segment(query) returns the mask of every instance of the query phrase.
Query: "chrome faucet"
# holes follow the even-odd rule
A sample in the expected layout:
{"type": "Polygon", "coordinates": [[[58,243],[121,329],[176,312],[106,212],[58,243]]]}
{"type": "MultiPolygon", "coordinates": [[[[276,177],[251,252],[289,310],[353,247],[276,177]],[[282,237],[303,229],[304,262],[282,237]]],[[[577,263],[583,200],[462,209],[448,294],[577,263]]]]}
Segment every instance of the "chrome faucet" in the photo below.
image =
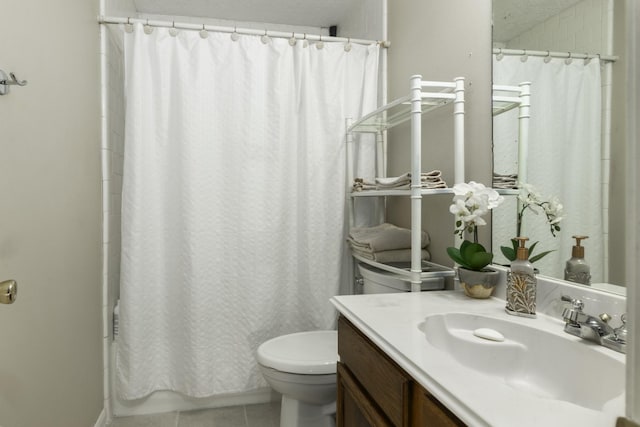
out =
{"type": "Polygon", "coordinates": [[[619,328],[614,329],[607,323],[612,317],[605,313],[595,316],[583,312],[584,304],[580,299],[575,299],[562,295],[561,300],[571,302],[572,307],[565,307],[562,314],[563,319],[565,323],[564,331],[570,334],[599,344],[620,352],[626,353],[626,334],[625,319],[623,315],[623,325],[619,328]]]}

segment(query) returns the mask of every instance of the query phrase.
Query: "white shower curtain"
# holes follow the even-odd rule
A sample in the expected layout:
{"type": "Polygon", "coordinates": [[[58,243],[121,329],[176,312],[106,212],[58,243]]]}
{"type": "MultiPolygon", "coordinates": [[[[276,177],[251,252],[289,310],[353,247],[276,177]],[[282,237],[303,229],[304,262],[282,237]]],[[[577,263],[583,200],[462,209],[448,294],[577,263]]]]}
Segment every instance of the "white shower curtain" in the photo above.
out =
{"type": "MultiPolygon", "coordinates": [[[[344,134],[346,117],[357,117],[376,107],[377,92],[378,46],[353,45],[349,52],[342,43],[325,43],[323,50],[299,41],[294,47],[285,39],[271,39],[265,45],[259,36],[241,36],[236,42],[226,33],[211,33],[204,39],[195,31],[182,31],[173,38],[166,29],[157,28],[148,36],[139,24],[125,39],[126,106],[125,161],[122,214],[121,321],[117,359],[118,391],[124,399],[137,399],[158,390],[171,390],[198,397],[255,390],[266,385],[256,365],[255,352],[260,343],[275,336],[295,331],[332,328],[336,318],[328,299],[339,292],[345,269],[345,151],[344,134]]],[[[373,143],[360,150],[360,174],[373,174],[373,143]]]]}
{"type": "MultiPolygon", "coordinates": [[[[537,216],[529,212],[524,215],[525,231],[531,242],[540,241],[535,252],[556,249],[552,253],[534,264],[543,274],[563,278],[565,261],[571,257],[572,235],[588,235],[589,239],[584,242],[587,260],[591,267],[592,282],[602,281],[603,265],[603,233],[602,210],[603,205],[601,159],[601,92],[600,63],[596,58],[586,64],[581,60],[574,60],[567,64],[564,59],[552,59],[546,63],[543,57],[529,57],[523,62],[521,56],[504,56],[500,61],[494,55],[493,68],[494,84],[517,85],[522,82],[531,82],[531,101],[527,181],[548,197],[556,195],[564,206],[564,219],[560,224],[562,231],[553,239],[543,213],[537,216]]],[[[498,173],[517,173],[518,110],[513,110],[494,118],[494,171],[498,173]]],[[[495,253],[500,254],[499,246],[510,246],[509,238],[515,237],[515,198],[511,199],[493,213],[493,248],[495,253]]],[[[507,262],[501,255],[495,261],[507,262]]]]}

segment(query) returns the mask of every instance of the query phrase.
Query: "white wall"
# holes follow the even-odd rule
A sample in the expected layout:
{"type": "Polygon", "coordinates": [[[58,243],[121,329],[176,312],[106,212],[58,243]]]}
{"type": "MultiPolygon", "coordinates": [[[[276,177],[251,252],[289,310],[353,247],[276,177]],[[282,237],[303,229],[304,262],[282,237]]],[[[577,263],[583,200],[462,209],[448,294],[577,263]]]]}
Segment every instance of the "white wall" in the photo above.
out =
{"type": "MultiPolygon", "coordinates": [[[[391,45],[388,51],[389,93],[390,100],[409,93],[408,78],[414,74],[422,74],[424,80],[451,80],[459,75],[466,78],[465,106],[466,158],[465,181],[474,180],[490,185],[492,175],[491,120],[491,0],[459,0],[441,1],[405,0],[401,2],[388,2],[389,14],[388,28],[391,45]]],[[[452,144],[453,116],[451,108],[444,108],[423,118],[423,147],[422,170],[441,169],[446,183],[453,185],[453,153],[452,144]]],[[[445,265],[454,265],[446,253],[446,247],[453,244],[454,217],[448,212],[451,196],[434,196],[423,202],[423,226],[431,235],[430,251],[435,262],[445,265]]],[[[389,131],[389,176],[396,176],[410,169],[409,161],[408,126],[389,131]]],[[[408,200],[391,200],[388,220],[404,227],[410,226],[410,208],[408,200]]],[[[491,244],[489,227],[484,227],[480,235],[481,242],[487,246],[491,244]]]]}
{"type": "Polygon", "coordinates": [[[0,223],[0,279],[16,278],[19,285],[18,299],[13,305],[0,305],[2,340],[0,347],[0,425],[7,427],[86,427],[95,425],[103,409],[103,380],[101,302],[101,278],[99,30],[96,20],[98,1],[76,0],[3,1],[0,16],[0,39],[2,43],[0,67],[29,82],[25,87],[13,88],[9,95],[0,97],[0,201],[2,212],[0,223]]]}
{"type": "Polygon", "coordinates": [[[507,42],[506,47],[517,49],[548,50],[566,52],[593,53],[610,54],[609,47],[610,22],[609,18],[609,0],[584,0],[569,8],[507,42]]]}

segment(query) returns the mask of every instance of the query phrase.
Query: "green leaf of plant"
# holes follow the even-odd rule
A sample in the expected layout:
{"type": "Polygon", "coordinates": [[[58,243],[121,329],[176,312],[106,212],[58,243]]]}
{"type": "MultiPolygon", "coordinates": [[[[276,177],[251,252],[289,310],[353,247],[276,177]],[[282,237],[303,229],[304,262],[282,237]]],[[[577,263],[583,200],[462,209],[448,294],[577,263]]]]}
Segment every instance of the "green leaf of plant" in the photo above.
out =
{"type": "Polygon", "coordinates": [[[472,243],[470,242],[466,245],[463,243],[460,248],[460,252],[462,257],[465,261],[470,262],[471,258],[477,253],[487,252],[481,244],[477,243],[472,243]]]}
{"type": "Polygon", "coordinates": [[[448,247],[447,252],[449,256],[453,261],[462,266],[467,268],[471,268],[469,266],[462,257],[458,248],[452,247],[448,247]]]}
{"type": "Polygon", "coordinates": [[[541,253],[529,259],[530,262],[533,263],[539,260],[545,256],[552,252],[554,252],[554,250],[550,250],[541,253]]]}
{"type": "Polygon", "coordinates": [[[500,249],[504,256],[510,261],[514,261],[516,258],[516,253],[514,249],[506,246],[501,246],[500,249]]]}
{"type": "Polygon", "coordinates": [[[531,258],[534,252],[535,248],[539,242],[537,241],[530,246],[528,251],[529,255],[529,259],[531,258]]]}
{"type": "Polygon", "coordinates": [[[481,270],[489,264],[491,263],[493,256],[491,253],[487,253],[485,250],[481,252],[477,252],[473,254],[470,260],[470,265],[473,270],[481,270]]]}

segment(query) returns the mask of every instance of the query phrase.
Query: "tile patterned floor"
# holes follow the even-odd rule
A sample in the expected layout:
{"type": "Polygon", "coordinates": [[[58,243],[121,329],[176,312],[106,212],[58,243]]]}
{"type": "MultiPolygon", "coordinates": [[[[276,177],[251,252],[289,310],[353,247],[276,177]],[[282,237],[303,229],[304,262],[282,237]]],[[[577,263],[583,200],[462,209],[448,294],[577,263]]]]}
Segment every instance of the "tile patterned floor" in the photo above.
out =
{"type": "Polygon", "coordinates": [[[109,427],[278,427],[280,416],[280,401],[270,403],[200,410],[181,412],[172,412],[168,413],[114,418],[109,427]]]}

